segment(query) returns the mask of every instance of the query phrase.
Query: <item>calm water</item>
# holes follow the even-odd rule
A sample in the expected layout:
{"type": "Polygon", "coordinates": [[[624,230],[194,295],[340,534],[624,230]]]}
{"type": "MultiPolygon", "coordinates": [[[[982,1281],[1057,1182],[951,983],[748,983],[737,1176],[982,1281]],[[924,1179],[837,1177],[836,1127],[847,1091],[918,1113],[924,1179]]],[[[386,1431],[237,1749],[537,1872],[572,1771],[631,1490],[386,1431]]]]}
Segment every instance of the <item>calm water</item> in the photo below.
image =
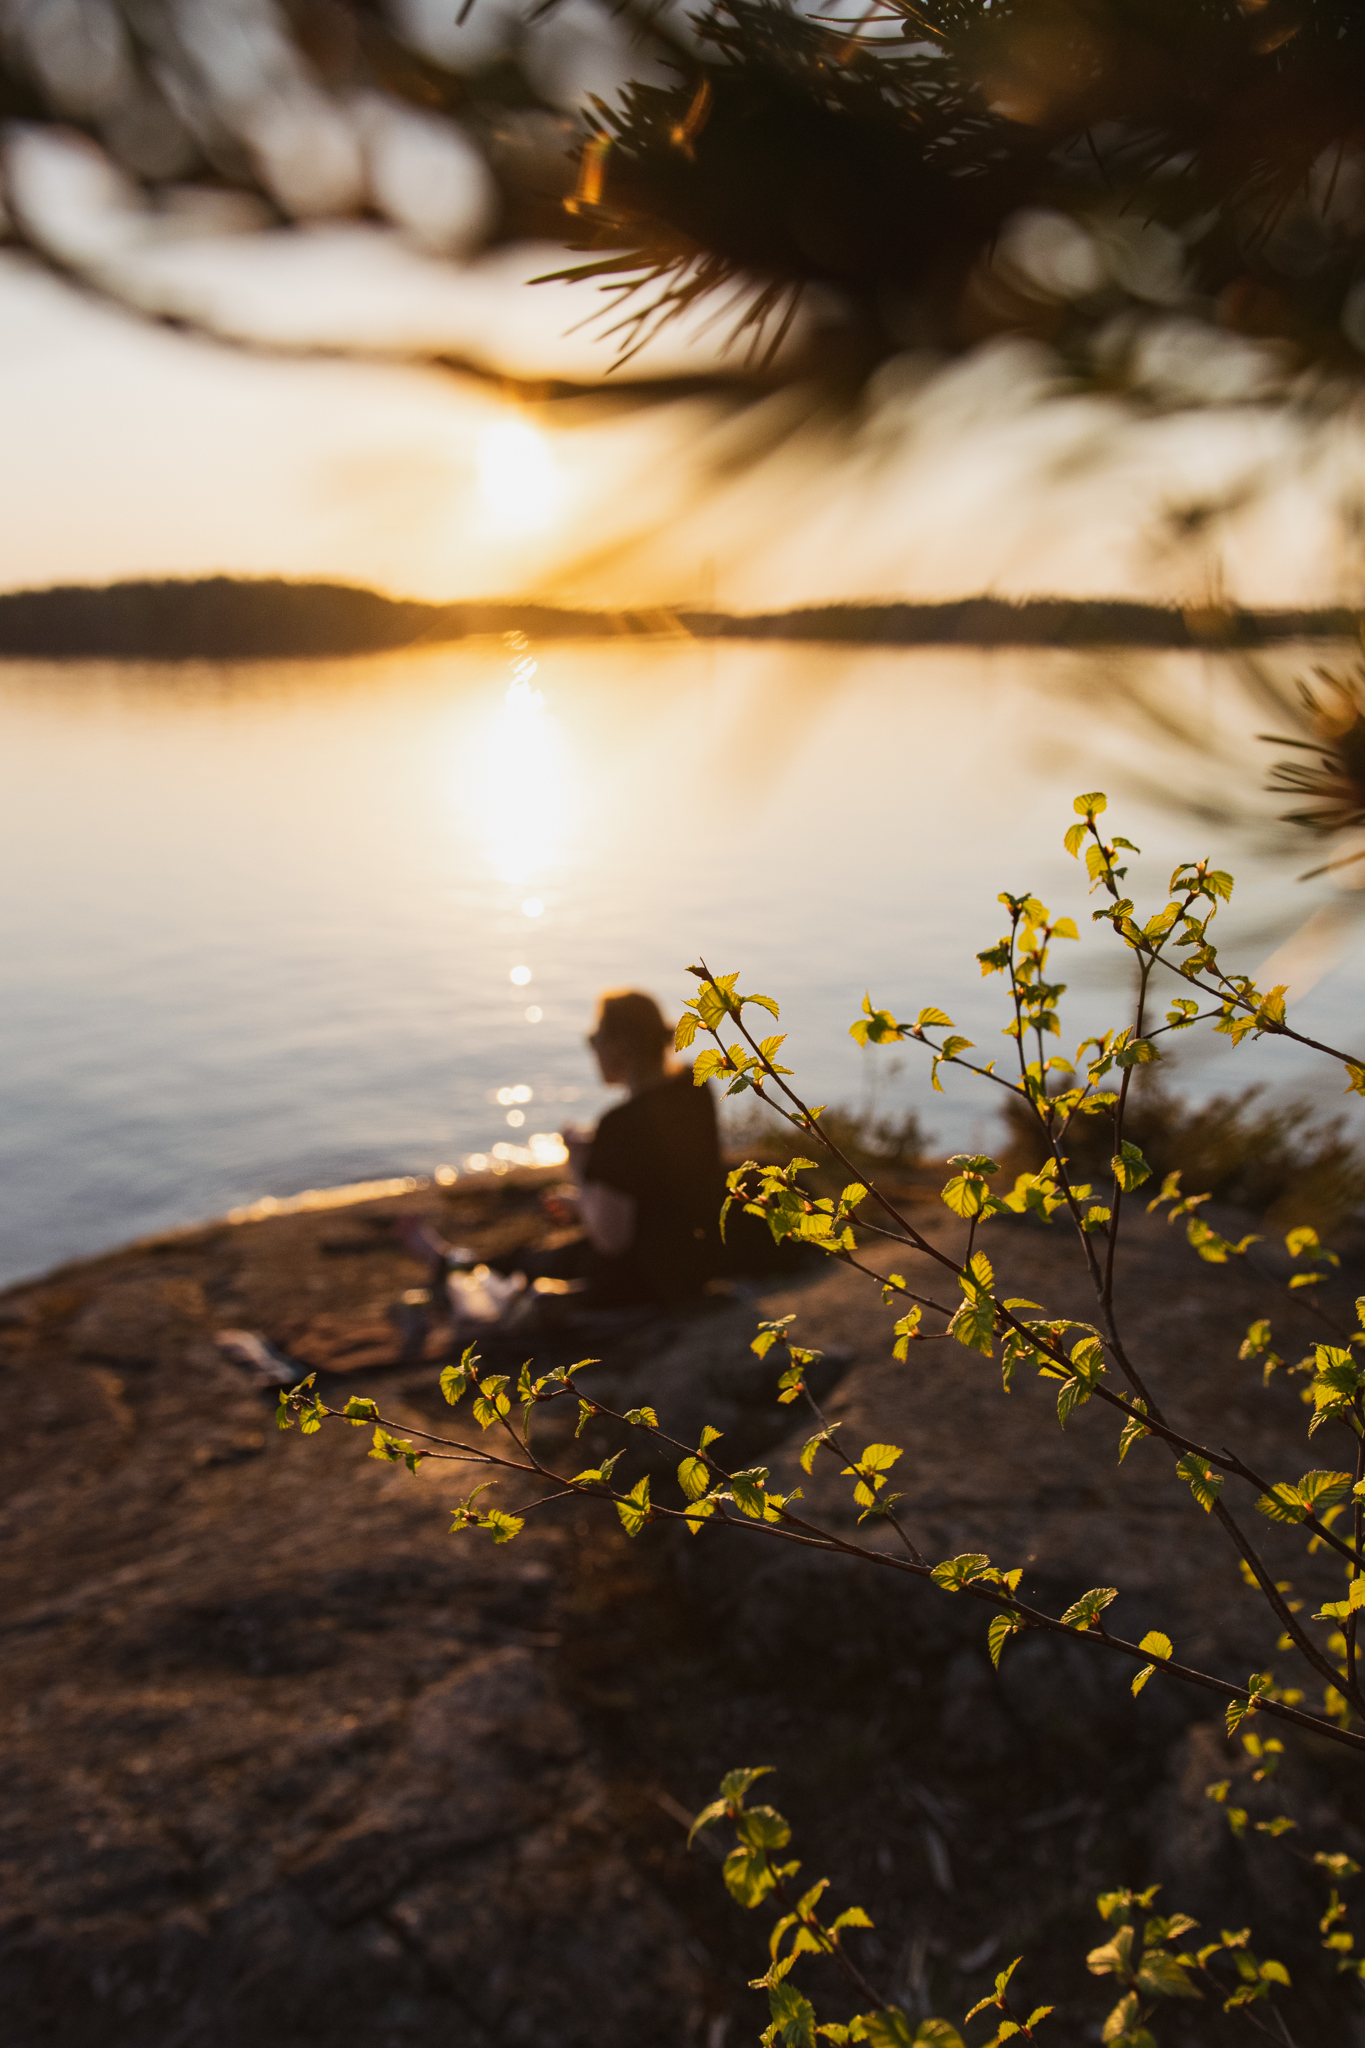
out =
{"type": "MultiPolygon", "coordinates": [[[[846,1035],[865,988],[900,1010],[936,1000],[983,1043],[1004,1021],[971,956],[999,935],[998,888],[1031,888],[1085,917],[1080,872],[1059,847],[1075,789],[1108,787],[1118,828],[1149,850],[1153,896],[1177,856],[1215,850],[1240,876],[1235,928],[1250,969],[1303,924],[1304,1025],[1350,1039],[1365,982],[1357,895],[1293,879],[1315,852],[1274,824],[1254,731],[1268,720],[1265,677],[1206,657],[722,648],[640,641],[539,650],[533,676],[499,642],[346,662],[230,666],[0,665],[0,721],[6,769],[0,957],[0,1274],[9,1278],[144,1232],[301,1188],[451,1165],[550,1135],[602,1107],[582,1042],[593,997],[605,985],[642,984],[675,1009],[697,954],[782,998],[794,1064],[818,1100],[914,1102],[944,1145],[990,1138],[989,1109],[960,1082],[931,1097],[922,1065],[860,1053],[846,1035]]],[[[1257,1077],[1298,1088],[1304,1072],[1277,1051],[1214,1060],[1194,1047],[1181,1075],[1197,1091],[1257,1077]]],[[[1073,1038],[1102,1018],[1125,975],[1078,948],[1073,1038]]],[[[1280,681],[1308,665],[1285,654],[1274,666],[1280,681]]]]}

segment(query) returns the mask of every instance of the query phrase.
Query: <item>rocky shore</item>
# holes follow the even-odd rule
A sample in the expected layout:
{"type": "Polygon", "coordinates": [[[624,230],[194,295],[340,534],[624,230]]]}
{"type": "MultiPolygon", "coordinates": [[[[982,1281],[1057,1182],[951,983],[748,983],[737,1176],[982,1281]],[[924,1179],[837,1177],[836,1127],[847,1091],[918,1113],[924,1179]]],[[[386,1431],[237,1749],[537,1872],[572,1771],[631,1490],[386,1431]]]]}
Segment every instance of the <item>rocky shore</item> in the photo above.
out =
{"type": "MultiPolygon", "coordinates": [[[[762,2030],[766,1921],[730,1904],[707,1849],[685,1850],[685,1822],[732,1764],[768,1762],[806,1869],[873,1914],[860,1959],[910,2010],[959,2018],[1002,1962],[1025,1950],[1026,1992],[1057,2004],[1056,2042],[1098,2041],[1096,1989],[1083,1968],[1102,1885],[1162,1881],[1166,1900],[1218,1925],[1254,1924],[1261,1947],[1289,1963],[1313,2040],[1365,2041],[1360,1991],[1326,1973],[1314,1933],[1326,1891],[1307,1858],[1259,1837],[1236,1843],[1203,1785],[1231,1775],[1250,1810],[1293,1814],[1300,1848],[1363,1849],[1365,1813],[1355,1766],[1294,1741],[1274,1787],[1255,1786],[1203,1700],[1156,1679],[1135,1706],[1124,1668],[1038,1638],[1011,1645],[993,1672],[978,1610],[762,1542],[650,1530],[636,1543],[579,1499],[504,1547],[447,1533],[451,1478],[368,1462],[359,1432],[277,1433],[271,1395],[221,1353],[217,1332],[246,1326],[321,1368],[324,1390],[371,1393],[401,1427],[447,1418],[433,1360],[401,1365],[387,1307],[422,1276],[391,1232],[394,1212],[418,1210],[485,1253],[510,1248],[541,1230],[535,1175],[517,1175],[185,1233],[71,1267],[0,1296],[3,1645],[0,1998],[11,2048],[447,2048],[738,2048],[762,2030]]],[[[1243,1674],[1268,1646],[1204,1519],[1149,1445],[1117,1471],[1093,1406],[1062,1436],[1036,1383],[1001,1397],[997,1368],[946,1343],[891,1363],[888,1312],[858,1275],[826,1269],[753,1300],[722,1298],[618,1337],[592,1380],[618,1406],[646,1399],[683,1430],[710,1420],[739,1454],[790,1467],[806,1428],[773,1401],[774,1372],[748,1350],[757,1316],[796,1311],[805,1341],[826,1349],[827,1404],[850,1438],[902,1442],[906,1512],[932,1555],[985,1548],[1049,1601],[1121,1581],[1125,1627],[1165,1627],[1187,1654],[1243,1674]]],[[[1173,1231],[1139,1227],[1127,1303],[1146,1359],[1187,1410],[1287,1472],[1305,1463],[1299,1397],[1236,1363],[1237,1341],[1265,1289],[1199,1264],[1173,1231]]],[[[990,1244],[1013,1290],[1055,1303],[1084,1299],[1062,1235],[1011,1223],[990,1244]]],[[[1171,2048],[1243,2038],[1206,2006],[1162,2017],[1171,2048]]],[[[833,1462],[802,1483],[823,1513],[846,1514],[833,1462]]],[[[1348,1304],[1362,1283],[1358,1257],[1334,1285],[1348,1304]]],[[[925,1206],[925,1225],[950,1237],[954,1220],[925,1206]]],[[[1300,1547],[1288,1541],[1284,1568],[1305,1580],[1300,1547]]]]}

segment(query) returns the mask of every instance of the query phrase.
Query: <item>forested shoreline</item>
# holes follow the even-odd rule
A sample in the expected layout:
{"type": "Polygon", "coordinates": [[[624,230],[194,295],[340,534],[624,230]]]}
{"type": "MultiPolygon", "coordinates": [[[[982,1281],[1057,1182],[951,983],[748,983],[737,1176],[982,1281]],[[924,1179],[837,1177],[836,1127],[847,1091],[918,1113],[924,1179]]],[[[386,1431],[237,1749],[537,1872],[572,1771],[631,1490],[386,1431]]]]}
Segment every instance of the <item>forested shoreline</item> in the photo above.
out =
{"type": "Polygon", "coordinates": [[[103,586],[59,586],[0,594],[0,658],[183,660],[248,660],[347,655],[517,631],[539,640],[658,635],[902,646],[973,645],[1076,647],[1122,645],[1169,649],[1269,645],[1277,642],[1354,635],[1361,615],[1347,608],[1258,610],[1177,607],[1126,599],[1035,598],[1019,601],[985,595],[934,603],[892,602],[826,605],[754,614],[667,608],[603,610],[530,600],[424,603],[341,583],[221,577],[189,580],[135,580],[103,586]]]}

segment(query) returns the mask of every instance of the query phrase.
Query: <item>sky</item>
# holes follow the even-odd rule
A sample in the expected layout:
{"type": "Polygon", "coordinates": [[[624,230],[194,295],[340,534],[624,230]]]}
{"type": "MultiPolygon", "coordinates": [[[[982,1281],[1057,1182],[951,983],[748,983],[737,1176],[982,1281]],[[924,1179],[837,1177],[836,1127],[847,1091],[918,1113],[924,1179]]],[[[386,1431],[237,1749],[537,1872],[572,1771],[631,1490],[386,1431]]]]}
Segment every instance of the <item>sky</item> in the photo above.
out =
{"type": "MultiPolygon", "coordinates": [[[[220,573],[334,579],[433,600],[534,594],[605,606],[716,603],[735,610],[965,594],[1131,596],[1185,603],[1322,604],[1365,599],[1356,533],[1365,475],[1365,415],[1358,401],[1308,403],[1281,385],[1267,398],[1255,353],[1175,319],[1153,322],[1136,400],[1073,387],[1041,344],[1009,339],[950,362],[907,354],[883,366],[855,406],[836,412],[808,384],[746,394],[717,386],[660,396],[613,377],[595,289],[526,283],[560,253],[548,248],[495,251],[462,266],[435,262],[379,227],[335,226],[198,240],[153,249],[160,289],[268,346],[228,345],[154,323],[42,271],[14,252],[0,254],[0,562],[7,587],[220,573]],[[485,366],[480,375],[401,360],[403,343],[442,341],[485,366]],[[364,353],[316,355],[309,344],[348,336],[364,353]],[[553,378],[583,385],[578,396],[534,397],[553,378]]],[[[713,372],[723,353],[724,324],[674,330],[630,375],[713,372]]]]}

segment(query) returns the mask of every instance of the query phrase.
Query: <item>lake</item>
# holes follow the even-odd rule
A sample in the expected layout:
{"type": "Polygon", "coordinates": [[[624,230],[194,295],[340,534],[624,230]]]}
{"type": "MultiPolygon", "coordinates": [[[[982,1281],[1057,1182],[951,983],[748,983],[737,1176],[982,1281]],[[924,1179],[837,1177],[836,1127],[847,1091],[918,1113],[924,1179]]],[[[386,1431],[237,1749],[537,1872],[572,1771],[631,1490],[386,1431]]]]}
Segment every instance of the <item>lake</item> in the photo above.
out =
{"type": "MultiPolygon", "coordinates": [[[[379,657],[236,665],[0,664],[0,723],[7,771],[0,948],[0,1275],[9,1279],[134,1236],[310,1187],[556,1154],[554,1133],[604,1107],[583,1041],[602,988],[640,984],[675,1014],[696,955],[782,1000],[792,1064],[816,1101],[917,1105],[940,1147],[990,1141],[991,1106],[957,1077],[937,1096],[915,1048],[862,1054],[846,1033],[865,991],[902,1013],[934,1001],[984,1045],[1002,1024],[998,981],[983,982],[973,956],[1003,929],[997,891],[1031,889],[1085,922],[1084,876],[1060,845],[1077,789],[1107,788],[1113,826],[1148,850],[1138,881],[1157,902],[1176,858],[1213,852],[1238,875],[1228,955],[1250,971],[1287,944],[1295,1022],[1357,1050],[1365,967],[1357,891],[1294,878],[1323,854],[1276,820],[1259,728],[1287,729],[1276,701],[1323,650],[1284,649],[1271,656],[870,649],[626,639],[522,649],[491,640],[379,657]]],[[[1179,1078],[1195,1092],[1264,1080],[1339,1107],[1337,1087],[1287,1048],[1186,1047],[1179,1078]]],[[[1093,943],[1064,949],[1075,997],[1065,1045],[1113,1016],[1129,980],[1123,954],[1093,943]]]]}

